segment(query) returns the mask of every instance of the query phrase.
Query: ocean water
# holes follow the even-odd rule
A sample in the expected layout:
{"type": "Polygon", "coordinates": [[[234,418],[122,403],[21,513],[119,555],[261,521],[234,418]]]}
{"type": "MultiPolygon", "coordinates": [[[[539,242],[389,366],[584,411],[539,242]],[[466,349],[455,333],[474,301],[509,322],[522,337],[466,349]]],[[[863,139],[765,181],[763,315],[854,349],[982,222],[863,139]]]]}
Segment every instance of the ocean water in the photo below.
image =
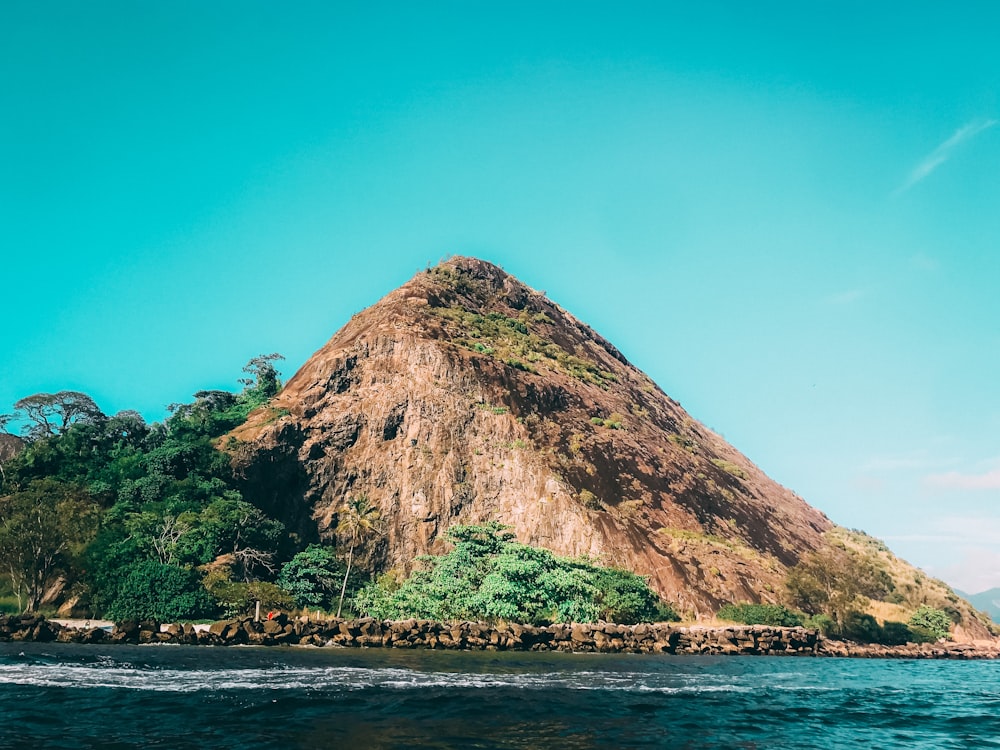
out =
{"type": "Polygon", "coordinates": [[[158,646],[98,646],[0,643],[0,748],[358,748],[1000,748],[1000,662],[862,660],[790,657],[713,657],[646,655],[469,653],[424,651],[158,646]]]}

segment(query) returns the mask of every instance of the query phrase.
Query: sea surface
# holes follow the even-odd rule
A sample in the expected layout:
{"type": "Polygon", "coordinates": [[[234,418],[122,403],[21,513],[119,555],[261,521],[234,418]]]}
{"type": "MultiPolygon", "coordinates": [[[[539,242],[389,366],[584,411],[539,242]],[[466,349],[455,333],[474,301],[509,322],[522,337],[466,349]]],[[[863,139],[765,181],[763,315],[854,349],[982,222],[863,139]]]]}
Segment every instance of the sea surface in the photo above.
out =
{"type": "Polygon", "coordinates": [[[786,657],[715,657],[642,655],[499,653],[291,648],[84,645],[0,643],[0,748],[63,748],[433,748],[1000,748],[1000,662],[909,661],[786,657]]]}

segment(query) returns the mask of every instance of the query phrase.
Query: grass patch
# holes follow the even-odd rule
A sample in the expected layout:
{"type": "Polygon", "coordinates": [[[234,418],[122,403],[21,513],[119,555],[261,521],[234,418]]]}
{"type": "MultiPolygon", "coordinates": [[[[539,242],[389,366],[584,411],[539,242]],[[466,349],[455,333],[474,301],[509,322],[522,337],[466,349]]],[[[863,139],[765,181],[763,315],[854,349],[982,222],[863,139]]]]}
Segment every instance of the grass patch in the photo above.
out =
{"type": "Polygon", "coordinates": [[[265,425],[272,424],[283,417],[290,415],[291,411],[286,408],[279,408],[272,406],[267,406],[267,415],[264,422],[265,425]]]}
{"type": "Polygon", "coordinates": [[[584,507],[593,510],[599,510],[602,506],[599,500],[595,494],[588,490],[584,489],[579,494],[579,501],[584,507]]]}
{"type": "Polygon", "coordinates": [[[684,541],[724,549],[738,554],[746,559],[755,560],[760,558],[760,553],[744,544],[715,535],[672,527],[662,527],[656,531],[677,541],[684,541]]]}
{"type": "Polygon", "coordinates": [[[590,423],[596,426],[602,426],[611,429],[619,430],[624,429],[624,417],[617,413],[613,413],[607,418],[603,418],[595,416],[590,419],[590,423]]]}
{"type": "Polygon", "coordinates": [[[503,415],[509,413],[509,408],[502,405],[494,405],[483,402],[478,402],[474,405],[480,409],[484,410],[496,415],[503,415]]]}
{"type": "Polygon", "coordinates": [[[689,437],[678,434],[672,434],[667,437],[670,441],[684,450],[692,454],[698,454],[700,447],[698,443],[689,437]]]}
{"type": "Polygon", "coordinates": [[[454,343],[482,355],[489,356],[517,369],[528,372],[537,372],[536,364],[562,372],[580,380],[604,387],[618,381],[614,374],[601,369],[597,364],[575,355],[532,331],[531,325],[546,325],[552,322],[544,313],[533,315],[525,312],[515,319],[493,311],[483,315],[455,307],[430,309],[431,313],[446,321],[454,343]]]}
{"type": "Polygon", "coordinates": [[[747,478],[747,475],[743,469],[734,463],[723,459],[712,459],[711,462],[717,467],[734,477],[743,480],[747,478]]]}

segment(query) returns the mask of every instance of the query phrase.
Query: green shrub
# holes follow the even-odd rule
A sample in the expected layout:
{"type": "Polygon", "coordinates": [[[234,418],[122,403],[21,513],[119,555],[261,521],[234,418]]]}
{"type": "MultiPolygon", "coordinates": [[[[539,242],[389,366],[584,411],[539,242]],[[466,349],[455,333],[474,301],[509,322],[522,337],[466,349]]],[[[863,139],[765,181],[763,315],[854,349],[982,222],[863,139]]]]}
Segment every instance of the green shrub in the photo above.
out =
{"type": "Polygon", "coordinates": [[[483,526],[452,526],[445,536],[455,547],[446,555],[420,558],[423,565],[395,590],[375,584],[364,587],[355,598],[354,606],[360,612],[383,619],[425,618],[435,620],[471,619],[496,621],[501,620],[540,624],[554,622],[594,622],[600,619],[624,623],[659,620],[677,617],[671,608],[665,607],[643,578],[624,570],[597,566],[589,561],[560,558],[548,550],[518,544],[507,526],[490,522],[483,526]]]}
{"type": "Polygon", "coordinates": [[[922,642],[922,635],[904,623],[892,621],[886,621],[881,626],[872,615],[855,611],[849,611],[846,615],[839,631],[833,633],[834,637],[838,637],[863,643],[872,643],[890,646],[904,645],[909,642],[922,642]]]}
{"type": "Polygon", "coordinates": [[[607,418],[603,418],[595,416],[590,419],[592,425],[605,427],[609,429],[618,430],[624,429],[624,418],[621,414],[613,413],[607,418]]]}
{"type": "Polygon", "coordinates": [[[658,622],[673,622],[680,621],[681,617],[671,603],[662,601],[657,605],[657,614],[654,619],[658,622]]]}
{"type": "Polygon", "coordinates": [[[824,637],[833,637],[837,635],[837,626],[835,621],[829,616],[825,614],[817,614],[803,620],[805,627],[819,630],[824,637]]]}
{"type": "Polygon", "coordinates": [[[916,625],[911,625],[909,627],[912,642],[917,643],[935,643],[939,640],[939,636],[933,631],[924,627],[916,625]]]}
{"type": "Polygon", "coordinates": [[[872,615],[855,611],[850,611],[845,616],[840,629],[840,636],[846,639],[864,643],[881,643],[883,636],[882,630],[877,621],[872,615]]]}
{"type": "Polygon", "coordinates": [[[885,645],[903,645],[909,642],[914,642],[913,634],[910,629],[905,623],[893,621],[885,621],[882,627],[882,637],[881,642],[885,645]]]}
{"type": "Polygon", "coordinates": [[[139,620],[150,619],[164,622],[203,618],[213,613],[214,605],[195,573],[189,570],[151,560],[145,560],[130,571],[121,583],[111,604],[105,614],[111,619],[118,620],[135,619],[139,620]]]}
{"type": "Polygon", "coordinates": [[[729,604],[720,609],[717,615],[719,619],[751,625],[760,624],[764,625],[792,627],[803,625],[802,616],[782,605],[742,603],[740,604],[729,604]]]}
{"type": "Polygon", "coordinates": [[[935,640],[943,638],[949,638],[952,621],[947,612],[924,605],[916,610],[907,622],[911,626],[916,626],[924,629],[935,635],[935,640]]]}

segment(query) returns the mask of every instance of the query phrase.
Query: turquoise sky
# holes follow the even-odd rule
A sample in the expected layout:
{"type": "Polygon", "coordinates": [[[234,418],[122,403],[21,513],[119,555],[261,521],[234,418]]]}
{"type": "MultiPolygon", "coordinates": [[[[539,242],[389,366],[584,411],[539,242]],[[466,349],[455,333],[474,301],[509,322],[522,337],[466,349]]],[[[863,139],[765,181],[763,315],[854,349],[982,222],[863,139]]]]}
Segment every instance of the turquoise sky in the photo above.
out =
{"type": "Polygon", "coordinates": [[[0,412],[33,392],[76,389],[90,393],[107,413],[134,407],[153,420],[200,388],[235,387],[241,366],[256,353],[283,352],[288,376],[355,313],[445,254],[470,254],[496,262],[594,326],[692,413],[837,522],[882,537],[904,557],[967,591],[1000,585],[1000,49],[1000,5],[994,2],[632,3],[60,3],[14,1],[0,4],[0,267],[6,304],[0,336],[0,412]]]}

